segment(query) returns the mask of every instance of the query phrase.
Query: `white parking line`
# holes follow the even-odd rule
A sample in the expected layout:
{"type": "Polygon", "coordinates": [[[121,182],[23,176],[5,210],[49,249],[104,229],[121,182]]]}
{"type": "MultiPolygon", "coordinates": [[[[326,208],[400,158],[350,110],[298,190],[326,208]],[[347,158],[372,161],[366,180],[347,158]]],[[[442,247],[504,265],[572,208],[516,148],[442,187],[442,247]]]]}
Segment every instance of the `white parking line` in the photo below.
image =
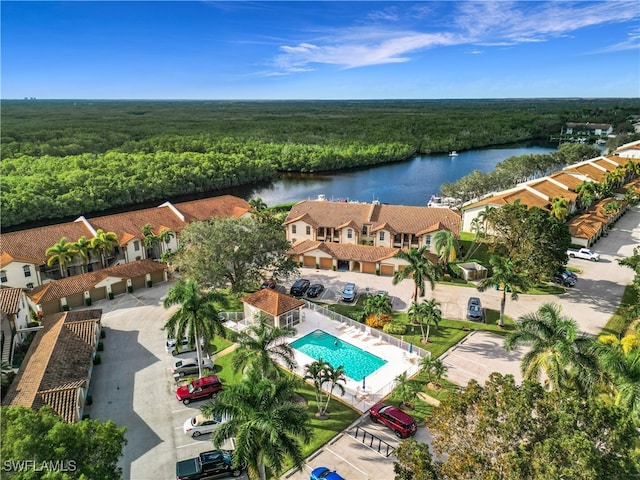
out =
{"type": "Polygon", "coordinates": [[[332,454],[351,466],[352,467],[357,470],[361,472],[361,473],[366,476],[369,474],[363,470],[359,468],[355,465],[347,460],[347,459],[333,451],[332,449],[328,448],[326,450],[332,453],[332,454]]]}
{"type": "Polygon", "coordinates": [[[171,413],[177,413],[189,411],[193,412],[193,409],[189,408],[183,408],[181,409],[175,410],[171,410],[171,413]]]}

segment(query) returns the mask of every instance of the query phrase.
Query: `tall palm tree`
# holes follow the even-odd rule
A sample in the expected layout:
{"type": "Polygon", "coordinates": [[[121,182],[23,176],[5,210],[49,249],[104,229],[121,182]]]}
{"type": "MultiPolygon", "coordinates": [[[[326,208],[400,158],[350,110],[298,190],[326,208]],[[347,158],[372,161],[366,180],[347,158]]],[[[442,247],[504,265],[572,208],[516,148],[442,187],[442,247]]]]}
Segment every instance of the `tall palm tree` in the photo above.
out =
{"type": "Polygon", "coordinates": [[[489,260],[492,268],[492,276],[482,280],[477,284],[477,289],[482,292],[490,288],[502,286],[503,290],[500,307],[500,313],[499,326],[504,327],[504,314],[506,303],[506,295],[507,291],[511,291],[511,299],[517,302],[518,296],[517,289],[526,290],[531,286],[527,272],[521,269],[519,262],[515,262],[510,259],[496,255],[492,255],[489,260]]]}
{"type": "Polygon", "coordinates": [[[261,212],[267,208],[267,204],[261,199],[263,198],[257,197],[259,198],[254,198],[249,200],[248,202],[251,207],[257,212],[261,212]]]}
{"type": "Polygon", "coordinates": [[[84,236],[81,236],[73,245],[77,255],[82,259],[83,263],[83,273],[86,273],[88,269],[87,267],[90,253],[93,250],[91,246],[91,241],[84,236]]]}
{"type": "Polygon", "coordinates": [[[101,229],[97,229],[95,237],[91,241],[91,248],[99,252],[101,257],[101,264],[104,269],[107,265],[107,256],[110,255],[114,247],[118,245],[118,238],[116,233],[112,232],[105,232],[101,229]]]}
{"type": "Polygon", "coordinates": [[[143,243],[146,248],[146,257],[153,257],[153,249],[155,245],[159,243],[159,237],[154,233],[153,228],[151,224],[148,223],[143,226],[141,231],[143,235],[143,243]],[[151,252],[151,255],[148,253],[151,252]]]}
{"type": "Polygon", "coordinates": [[[557,197],[553,197],[552,202],[550,214],[554,217],[560,221],[563,221],[569,213],[569,203],[567,199],[561,197],[555,196],[557,197]]]}
{"type": "Polygon", "coordinates": [[[294,466],[301,468],[305,459],[301,444],[307,444],[312,437],[313,431],[309,421],[306,407],[292,402],[291,399],[298,381],[286,377],[275,380],[260,377],[259,372],[254,371],[240,383],[230,385],[220,392],[215,400],[207,403],[202,408],[202,412],[209,416],[230,418],[215,430],[212,439],[214,446],[218,447],[231,438],[235,438],[235,447],[232,463],[237,468],[247,465],[250,479],[266,480],[266,466],[270,469],[275,478],[280,478],[287,458],[291,460],[294,466]]]}
{"type": "Polygon", "coordinates": [[[366,298],[364,305],[364,311],[365,315],[374,315],[378,319],[384,315],[390,315],[392,312],[392,304],[391,299],[387,293],[383,295],[371,295],[366,298]]]}
{"type": "Polygon", "coordinates": [[[207,347],[211,339],[216,335],[226,337],[226,332],[219,318],[214,302],[218,297],[216,293],[201,289],[195,281],[183,280],[176,283],[168,292],[163,303],[164,307],[168,308],[174,305],[180,305],[180,308],[171,315],[163,327],[171,338],[181,339],[186,336],[191,347],[195,345],[199,367],[199,376],[202,377],[202,340],[207,347]]]}
{"type": "Polygon", "coordinates": [[[584,181],[576,187],[576,191],[580,204],[583,209],[586,209],[592,204],[596,197],[596,184],[591,181],[584,181]]]}
{"type": "Polygon", "coordinates": [[[407,266],[401,270],[394,272],[392,283],[395,285],[403,280],[407,278],[412,278],[414,285],[414,289],[411,299],[416,302],[419,296],[425,296],[425,282],[429,282],[431,289],[435,289],[435,282],[439,277],[439,272],[436,266],[433,265],[426,255],[428,248],[426,245],[419,248],[412,247],[409,251],[399,250],[393,257],[408,262],[407,266]]]}
{"type": "Polygon", "coordinates": [[[66,277],[67,269],[68,264],[72,261],[77,252],[74,243],[68,241],[64,236],[54,245],[48,248],[44,253],[48,256],[47,265],[51,267],[54,263],[58,263],[62,277],[66,277]]]}
{"type": "Polygon", "coordinates": [[[416,321],[420,324],[422,341],[424,343],[428,343],[430,327],[431,323],[438,325],[442,317],[441,315],[440,304],[437,300],[433,299],[424,300],[420,303],[413,301],[407,313],[409,318],[413,321],[416,321]],[[425,336],[424,326],[426,322],[427,328],[426,334],[425,336]]]}
{"type": "Polygon", "coordinates": [[[158,235],[158,239],[160,243],[161,247],[162,253],[164,253],[165,245],[168,245],[171,240],[171,239],[175,237],[175,232],[172,230],[168,228],[162,228],[159,233],[158,235]]]}
{"type": "Polygon", "coordinates": [[[552,303],[543,303],[535,313],[525,315],[519,318],[516,325],[516,330],[508,335],[505,340],[505,350],[510,351],[521,346],[527,346],[531,348],[523,357],[521,368],[524,378],[528,380],[548,382],[551,389],[574,389],[582,393],[591,393],[596,385],[599,378],[598,361],[594,351],[595,339],[579,332],[577,323],[569,317],[562,315],[560,306],[552,303]]]}
{"type": "Polygon", "coordinates": [[[459,245],[458,240],[454,234],[454,233],[449,230],[439,230],[434,235],[434,243],[437,254],[441,263],[447,266],[456,260],[459,250],[459,245]]]}
{"type": "Polygon", "coordinates": [[[413,400],[416,396],[417,392],[420,391],[420,386],[415,382],[411,381],[406,372],[404,372],[395,377],[395,387],[393,391],[393,397],[398,398],[405,407],[413,408],[413,400]]]}
{"type": "Polygon", "coordinates": [[[343,383],[346,383],[346,376],[342,365],[335,368],[329,363],[320,358],[318,360],[306,365],[304,379],[312,381],[314,388],[318,410],[317,416],[321,419],[325,419],[329,418],[327,413],[333,390],[337,387],[343,395],[345,391],[343,383]],[[325,398],[323,387],[327,383],[329,384],[328,393],[325,398]]]}
{"type": "Polygon", "coordinates": [[[273,327],[267,324],[263,318],[259,317],[257,324],[252,325],[245,330],[239,333],[236,339],[238,346],[233,353],[232,366],[235,372],[255,370],[264,378],[277,378],[281,376],[280,370],[277,366],[277,361],[283,362],[288,369],[295,370],[296,364],[293,349],[286,339],[295,335],[296,329],[290,326],[280,327],[273,327]]]}
{"type": "Polygon", "coordinates": [[[613,217],[620,211],[621,207],[619,203],[617,201],[613,200],[606,203],[603,208],[602,211],[607,217],[609,222],[610,223],[613,217]]]}
{"type": "Polygon", "coordinates": [[[440,358],[435,358],[430,355],[422,357],[419,364],[420,370],[427,377],[427,382],[437,386],[439,386],[441,381],[446,375],[448,369],[444,363],[440,358]]]}

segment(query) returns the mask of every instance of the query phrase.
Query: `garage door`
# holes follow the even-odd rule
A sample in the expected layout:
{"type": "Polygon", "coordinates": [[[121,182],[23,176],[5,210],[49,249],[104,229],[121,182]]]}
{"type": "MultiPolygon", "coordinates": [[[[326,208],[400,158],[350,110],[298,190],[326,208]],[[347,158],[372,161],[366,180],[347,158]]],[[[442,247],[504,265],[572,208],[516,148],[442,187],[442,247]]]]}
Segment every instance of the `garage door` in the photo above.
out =
{"type": "Polygon", "coordinates": [[[376,264],[371,262],[363,262],[362,265],[362,272],[364,273],[375,274],[376,270],[376,264]]]}
{"type": "Polygon", "coordinates": [[[119,282],[112,284],[111,289],[114,295],[118,295],[122,294],[126,292],[126,283],[124,280],[119,282]]]}
{"type": "Polygon", "coordinates": [[[394,265],[382,264],[380,270],[380,274],[384,276],[393,276],[394,272],[394,265]]]}
{"type": "Polygon", "coordinates": [[[132,284],[134,291],[139,289],[146,288],[146,282],[145,278],[147,278],[143,275],[130,279],[132,280],[132,284]]]}
{"type": "Polygon", "coordinates": [[[152,284],[155,285],[164,281],[164,271],[157,271],[151,273],[152,284]]]}
{"type": "Polygon", "coordinates": [[[315,268],[316,262],[316,258],[312,256],[304,256],[303,259],[303,265],[306,267],[315,268]]]}
{"type": "Polygon", "coordinates": [[[96,301],[105,299],[106,297],[106,287],[100,287],[91,290],[90,295],[92,299],[92,301],[96,301]]]}
{"type": "Polygon", "coordinates": [[[323,269],[332,269],[333,267],[333,259],[331,258],[324,257],[320,258],[320,267],[323,269]]]}

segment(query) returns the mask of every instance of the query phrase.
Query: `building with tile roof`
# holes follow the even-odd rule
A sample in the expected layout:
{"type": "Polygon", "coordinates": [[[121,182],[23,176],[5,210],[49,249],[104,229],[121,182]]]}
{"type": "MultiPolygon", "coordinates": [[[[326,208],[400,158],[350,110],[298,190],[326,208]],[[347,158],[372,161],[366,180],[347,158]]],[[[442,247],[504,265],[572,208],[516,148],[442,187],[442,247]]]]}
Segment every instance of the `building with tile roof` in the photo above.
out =
{"type": "Polygon", "coordinates": [[[23,406],[37,410],[47,404],[67,422],[76,422],[82,418],[93,367],[93,360],[97,350],[101,326],[102,311],[98,309],[65,312],[43,317],[43,328],[37,331],[24,360],[2,403],[6,406],[23,406]]]}
{"type": "Polygon", "coordinates": [[[13,351],[16,344],[22,343],[25,339],[27,333],[21,332],[27,328],[30,320],[30,313],[24,289],[0,286],[0,324],[2,352],[2,360],[11,364],[13,351]]]}
{"type": "MultiPolygon", "coordinates": [[[[82,216],[71,222],[0,234],[0,278],[7,286],[32,288],[63,277],[58,265],[47,266],[46,250],[64,238],[69,242],[76,242],[81,236],[90,239],[95,237],[98,230],[115,233],[118,239],[118,243],[106,260],[109,266],[149,258],[159,258],[164,251],[175,251],[178,247],[178,233],[188,224],[196,220],[205,220],[216,217],[223,216],[239,218],[250,214],[252,208],[245,200],[229,195],[220,196],[173,204],[166,202],[156,207],[121,213],[87,218],[82,216]],[[147,225],[151,227],[151,233],[157,237],[170,232],[174,234],[165,235],[165,241],[158,241],[146,246],[143,230],[147,225]]],[[[99,254],[90,251],[87,265],[78,257],[69,263],[64,276],[72,276],[102,268],[102,261],[99,254]]]]}
{"type": "Polygon", "coordinates": [[[277,327],[290,326],[298,324],[302,318],[302,309],[305,305],[304,301],[295,298],[289,295],[281,293],[269,288],[264,288],[241,298],[244,306],[244,316],[251,321],[255,321],[260,317],[269,325],[277,327]]]}
{"type": "Polygon", "coordinates": [[[152,285],[166,280],[165,275],[166,268],[164,264],[149,259],[145,259],[102,269],[87,273],[65,278],[36,287],[27,293],[27,297],[32,309],[45,315],[59,312],[67,308],[73,308],[92,304],[93,302],[131,291],[147,288],[147,282],[151,282],[152,285]]]}
{"type": "Polygon", "coordinates": [[[306,266],[328,269],[345,267],[352,271],[371,273],[384,270],[387,275],[390,267],[398,268],[397,262],[391,258],[400,249],[418,248],[426,244],[433,251],[432,239],[435,233],[442,230],[452,231],[456,238],[459,234],[461,217],[458,212],[445,208],[341,202],[322,200],[305,200],[294,204],[283,224],[288,240],[293,244],[290,253],[306,266]]]}

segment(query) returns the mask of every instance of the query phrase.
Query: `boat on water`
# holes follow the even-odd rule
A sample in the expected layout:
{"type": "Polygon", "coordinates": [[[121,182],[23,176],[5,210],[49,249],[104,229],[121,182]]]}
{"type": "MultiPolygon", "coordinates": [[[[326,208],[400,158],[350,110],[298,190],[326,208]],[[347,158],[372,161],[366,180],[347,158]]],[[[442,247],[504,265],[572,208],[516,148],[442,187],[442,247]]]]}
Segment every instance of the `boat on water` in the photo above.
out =
{"type": "Polygon", "coordinates": [[[450,151],[449,154],[450,157],[454,157],[458,156],[458,155],[457,151],[453,150],[454,151],[450,151]]]}
{"type": "Polygon", "coordinates": [[[441,197],[433,194],[427,204],[428,207],[443,208],[449,208],[455,210],[459,208],[462,204],[462,200],[457,198],[451,197],[441,197]]]}

